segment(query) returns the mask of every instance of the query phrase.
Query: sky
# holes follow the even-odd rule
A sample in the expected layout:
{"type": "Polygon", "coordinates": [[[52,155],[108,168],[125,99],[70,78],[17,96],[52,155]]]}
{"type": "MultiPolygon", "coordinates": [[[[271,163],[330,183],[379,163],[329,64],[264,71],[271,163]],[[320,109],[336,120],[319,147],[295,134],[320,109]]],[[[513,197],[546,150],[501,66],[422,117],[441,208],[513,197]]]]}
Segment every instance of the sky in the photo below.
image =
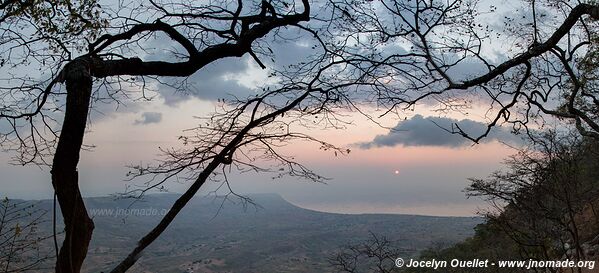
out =
{"type": "MultiPolygon", "coordinates": [[[[344,130],[315,130],[310,132],[339,146],[352,148],[350,155],[337,156],[301,142],[291,144],[284,150],[329,179],[325,184],[285,178],[274,180],[269,175],[250,175],[230,174],[231,185],[237,193],[276,193],[296,205],[314,210],[343,213],[394,213],[459,216],[469,216],[486,207],[485,203],[477,199],[466,199],[463,189],[469,184],[467,178],[473,177],[482,178],[501,167],[501,161],[515,151],[498,141],[512,142],[514,137],[500,129],[479,145],[474,145],[460,137],[450,134],[433,124],[453,123],[468,124],[472,129],[484,124],[473,121],[436,117],[433,112],[423,107],[417,114],[406,120],[397,121],[391,118],[381,121],[396,131],[391,131],[371,122],[357,113],[347,113],[353,123],[344,130]]],[[[144,180],[126,181],[127,165],[151,163],[159,154],[158,147],[177,147],[179,143],[177,138],[184,130],[195,126],[198,122],[193,116],[200,116],[214,109],[214,102],[200,98],[186,98],[173,105],[161,97],[154,100],[100,115],[90,122],[84,144],[96,146],[92,151],[83,151],[79,167],[81,192],[86,196],[100,196],[124,192],[127,185],[140,184],[144,180]]],[[[15,198],[38,199],[52,198],[51,185],[48,170],[32,166],[10,166],[5,152],[0,170],[4,178],[0,180],[1,193],[15,198]]],[[[187,184],[170,183],[167,188],[173,192],[182,192],[187,184]]],[[[206,195],[216,188],[217,184],[208,184],[198,194],[206,195]]]]}
{"type": "MultiPolygon", "coordinates": [[[[267,175],[252,175],[230,174],[232,188],[239,193],[277,193],[287,200],[301,207],[323,211],[345,213],[394,213],[461,216],[471,216],[487,206],[481,199],[467,199],[463,191],[471,177],[482,178],[501,168],[501,161],[515,152],[510,146],[520,141],[506,129],[496,128],[491,135],[478,145],[443,130],[434,124],[448,125],[456,121],[468,130],[481,132],[485,128],[484,109],[473,106],[468,115],[454,114],[440,116],[431,106],[419,105],[405,119],[383,118],[377,121],[392,130],[377,125],[358,113],[344,113],[353,124],[342,130],[317,130],[310,132],[339,146],[352,148],[349,155],[337,157],[305,143],[292,143],[285,148],[286,152],[330,179],[323,183],[300,181],[289,178],[273,179],[267,175]]],[[[158,147],[175,147],[179,145],[177,138],[186,129],[196,126],[197,120],[193,116],[204,116],[215,108],[215,99],[227,93],[243,96],[255,92],[256,85],[268,81],[267,72],[262,70],[247,56],[238,59],[232,58],[218,61],[189,78],[192,88],[185,94],[168,89],[159,90],[153,101],[132,101],[117,108],[113,105],[97,105],[92,115],[84,143],[96,146],[92,151],[83,151],[79,167],[81,192],[85,196],[102,196],[125,191],[126,186],[144,181],[126,181],[127,165],[153,162],[159,153],[158,147]]],[[[12,198],[45,199],[53,197],[48,169],[34,166],[14,166],[9,164],[11,154],[3,152],[0,156],[0,173],[4,174],[0,181],[1,194],[12,198]]],[[[306,45],[295,43],[274,48],[277,58],[285,61],[297,59],[306,45]]],[[[187,184],[170,183],[168,189],[173,192],[182,192],[187,184]]],[[[209,194],[217,185],[209,184],[200,191],[200,195],[209,194]]]]}

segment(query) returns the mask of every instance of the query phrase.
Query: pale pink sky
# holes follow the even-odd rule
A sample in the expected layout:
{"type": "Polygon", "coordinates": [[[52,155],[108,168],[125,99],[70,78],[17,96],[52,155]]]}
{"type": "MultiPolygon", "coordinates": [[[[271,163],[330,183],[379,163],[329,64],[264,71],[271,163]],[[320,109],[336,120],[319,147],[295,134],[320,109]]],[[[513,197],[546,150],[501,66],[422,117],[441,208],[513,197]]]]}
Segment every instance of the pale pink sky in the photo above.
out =
{"type": "MultiPolygon", "coordinates": [[[[315,146],[302,143],[293,143],[283,150],[331,179],[326,185],[303,182],[287,178],[275,181],[266,176],[255,176],[230,174],[235,191],[246,193],[273,192],[300,206],[325,211],[349,213],[403,213],[437,215],[472,215],[484,204],[479,200],[466,200],[462,189],[468,184],[467,177],[483,177],[500,167],[500,162],[514,151],[496,142],[458,148],[421,146],[415,147],[400,146],[365,149],[361,149],[354,144],[372,140],[376,135],[385,134],[387,130],[367,121],[361,115],[351,114],[354,124],[345,130],[331,131],[313,130],[312,133],[337,145],[352,148],[349,155],[336,157],[330,152],[323,152],[315,146]]],[[[98,146],[91,152],[83,152],[80,168],[82,194],[90,196],[104,195],[123,191],[127,182],[123,181],[127,165],[143,162],[151,162],[158,153],[157,147],[178,146],[177,137],[183,130],[194,126],[197,121],[192,118],[213,109],[212,103],[192,98],[173,107],[164,105],[159,101],[141,104],[139,111],[109,115],[93,122],[84,142],[98,146]],[[135,120],[140,119],[140,112],[162,112],[162,120],[158,123],[135,125],[135,120]]],[[[6,195],[23,198],[51,198],[48,171],[34,168],[8,167],[2,163],[1,172],[11,178],[0,181],[0,187],[6,195]]],[[[391,117],[381,121],[388,126],[394,126],[396,122],[391,117]]],[[[181,191],[185,186],[176,184],[170,187],[175,191],[181,191]]],[[[208,193],[211,189],[209,184],[202,194],[208,193]]],[[[431,114],[424,109],[417,113],[431,114]]]]}

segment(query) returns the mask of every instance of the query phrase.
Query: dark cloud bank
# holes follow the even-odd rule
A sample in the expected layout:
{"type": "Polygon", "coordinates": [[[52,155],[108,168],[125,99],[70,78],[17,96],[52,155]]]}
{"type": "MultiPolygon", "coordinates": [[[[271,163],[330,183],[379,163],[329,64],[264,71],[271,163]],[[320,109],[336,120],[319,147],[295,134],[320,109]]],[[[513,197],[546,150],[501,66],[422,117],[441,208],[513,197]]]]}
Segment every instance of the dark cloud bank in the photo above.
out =
{"type": "MultiPolygon", "coordinates": [[[[451,129],[452,124],[458,124],[464,131],[473,136],[477,136],[483,133],[487,129],[487,124],[469,119],[458,120],[449,118],[437,117],[424,117],[420,115],[416,115],[408,120],[399,122],[388,134],[376,136],[372,141],[358,144],[360,148],[367,149],[377,147],[410,146],[438,146],[454,148],[462,147],[472,145],[473,142],[459,135],[448,132],[439,127],[451,129]]],[[[490,133],[482,142],[490,142],[494,140],[515,144],[523,142],[520,137],[511,133],[508,128],[496,126],[492,129],[490,133]]]]}

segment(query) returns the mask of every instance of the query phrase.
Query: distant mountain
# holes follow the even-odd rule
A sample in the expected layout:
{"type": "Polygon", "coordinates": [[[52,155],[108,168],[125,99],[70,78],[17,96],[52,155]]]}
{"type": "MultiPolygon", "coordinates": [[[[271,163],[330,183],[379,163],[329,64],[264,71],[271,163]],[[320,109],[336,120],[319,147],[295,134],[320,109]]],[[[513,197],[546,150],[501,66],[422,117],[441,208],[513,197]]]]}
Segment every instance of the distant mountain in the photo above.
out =
{"type": "MultiPolygon", "coordinates": [[[[439,217],[408,215],[370,214],[353,215],[318,212],[297,207],[275,194],[259,194],[249,196],[258,206],[242,203],[237,199],[227,200],[211,197],[195,197],[159,239],[146,251],[131,272],[258,272],[329,272],[327,259],[345,245],[368,239],[371,232],[397,241],[397,246],[406,251],[404,257],[414,256],[423,250],[436,244],[454,244],[472,235],[474,226],[483,221],[478,217],[439,217]]],[[[86,203],[96,225],[87,261],[84,266],[86,272],[99,272],[109,270],[130,251],[138,239],[154,226],[178,196],[173,194],[159,194],[148,196],[132,204],[133,200],[127,199],[115,200],[109,197],[87,198],[86,203]]],[[[52,200],[45,200],[38,203],[40,207],[51,210],[52,200]]],[[[47,233],[52,229],[49,224],[47,233]]]]}

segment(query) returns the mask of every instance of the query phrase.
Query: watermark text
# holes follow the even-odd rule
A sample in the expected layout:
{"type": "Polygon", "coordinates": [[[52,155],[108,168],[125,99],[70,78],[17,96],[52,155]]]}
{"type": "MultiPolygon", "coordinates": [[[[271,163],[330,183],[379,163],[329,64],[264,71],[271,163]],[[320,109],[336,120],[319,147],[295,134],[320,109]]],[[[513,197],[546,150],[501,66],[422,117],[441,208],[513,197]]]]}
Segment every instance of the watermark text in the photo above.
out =
{"type": "Polygon", "coordinates": [[[528,269],[551,268],[586,268],[592,271],[595,267],[595,261],[553,260],[554,261],[532,260],[527,260],[509,261],[505,260],[501,261],[491,261],[487,259],[483,259],[461,260],[457,259],[447,260],[438,260],[434,259],[428,260],[421,260],[411,259],[405,260],[401,258],[397,258],[394,263],[397,267],[420,268],[430,268],[434,269],[449,268],[487,268],[491,267],[502,268],[523,268],[528,269]]]}

